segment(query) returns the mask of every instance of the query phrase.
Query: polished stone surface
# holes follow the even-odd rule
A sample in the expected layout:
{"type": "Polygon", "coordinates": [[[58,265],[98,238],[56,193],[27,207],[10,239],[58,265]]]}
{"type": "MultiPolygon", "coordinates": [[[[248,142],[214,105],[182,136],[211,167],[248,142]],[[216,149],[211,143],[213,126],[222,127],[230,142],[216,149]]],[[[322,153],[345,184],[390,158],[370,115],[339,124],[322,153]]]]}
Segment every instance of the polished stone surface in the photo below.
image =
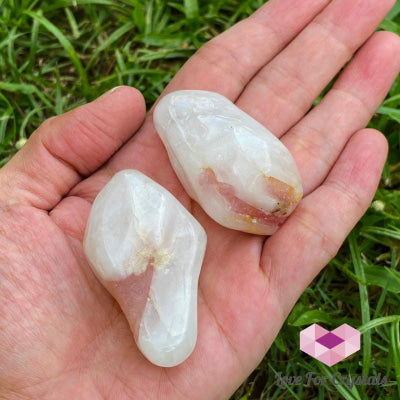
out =
{"type": "Polygon", "coordinates": [[[302,189],[301,180],[295,162],[286,147],[267,129],[224,97],[214,92],[191,90],[184,90],[170,93],[161,99],[154,111],[154,124],[167,150],[172,166],[189,195],[199,203],[211,218],[226,227],[247,232],[266,235],[274,233],[296,206],[302,197],[302,189]]]}
{"type": "Polygon", "coordinates": [[[127,316],[138,346],[144,355],[153,363],[162,366],[173,366],[180,363],[189,356],[195,346],[197,334],[197,294],[198,280],[206,245],[206,233],[194,218],[178,201],[175,197],[157,183],[136,170],[125,170],[116,174],[97,196],[91,210],[84,241],[84,251],[95,273],[117,300],[127,316]],[[131,306],[144,309],[130,311],[131,306]]]}

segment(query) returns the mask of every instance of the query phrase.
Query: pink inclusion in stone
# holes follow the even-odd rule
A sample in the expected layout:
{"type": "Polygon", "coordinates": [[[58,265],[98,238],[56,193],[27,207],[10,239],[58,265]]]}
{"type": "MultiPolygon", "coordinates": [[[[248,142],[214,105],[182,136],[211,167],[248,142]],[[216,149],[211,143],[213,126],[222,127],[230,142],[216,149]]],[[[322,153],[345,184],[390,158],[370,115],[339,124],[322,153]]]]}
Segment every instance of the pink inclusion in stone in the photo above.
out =
{"type": "Polygon", "coordinates": [[[231,211],[238,214],[255,220],[259,223],[267,225],[275,225],[280,226],[285,221],[286,217],[278,214],[268,214],[247,203],[236,196],[234,187],[226,183],[218,181],[214,172],[210,167],[202,171],[199,181],[201,185],[214,185],[217,191],[229,204],[231,211]]]}

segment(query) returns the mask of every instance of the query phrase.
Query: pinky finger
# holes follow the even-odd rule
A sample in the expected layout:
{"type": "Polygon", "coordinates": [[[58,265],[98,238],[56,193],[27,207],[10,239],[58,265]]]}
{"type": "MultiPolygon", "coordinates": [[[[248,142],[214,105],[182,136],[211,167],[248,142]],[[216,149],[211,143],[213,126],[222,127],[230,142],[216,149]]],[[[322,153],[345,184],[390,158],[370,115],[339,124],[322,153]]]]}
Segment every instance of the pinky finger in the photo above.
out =
{"type": "Polygon", "coordinates": [[[280,294],[280,301],[284,314],[288,314],[297,299],[312,280],[320,271],[335,255],[348,234],[365,212],[369,205],[375,193],[387,154],[387,141],[381,133],[372,129],[364,129],[355,133],[349,141],[341,155],[323,184],[306,197],[302,201],[296,210],[276,234],[266,241],[263,251],[261,262],[261,267],[273,270],[265,271],[273,280],[272,284],[280,294]]]}

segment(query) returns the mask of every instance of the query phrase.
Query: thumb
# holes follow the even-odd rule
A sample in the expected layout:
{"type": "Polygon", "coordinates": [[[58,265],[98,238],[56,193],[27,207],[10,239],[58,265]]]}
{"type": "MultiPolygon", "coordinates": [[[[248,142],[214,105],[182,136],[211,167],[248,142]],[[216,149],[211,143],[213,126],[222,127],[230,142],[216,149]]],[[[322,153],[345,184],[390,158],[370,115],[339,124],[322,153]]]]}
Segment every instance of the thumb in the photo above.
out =
{"type": "Polygon", "coordinates": [[[138,129],[142,123],[145,115],[145,105],[143,97],[138,90],[128,87],[119,87],[106,93],[93,102],[77,108],[65,114],[51,118],[43,123],[32,135],[26,144],[0,171],[0,202],[7,204],[21,203],[48,210],[52,209],[82,178],[88,176],[110,158],[138,129]]]}

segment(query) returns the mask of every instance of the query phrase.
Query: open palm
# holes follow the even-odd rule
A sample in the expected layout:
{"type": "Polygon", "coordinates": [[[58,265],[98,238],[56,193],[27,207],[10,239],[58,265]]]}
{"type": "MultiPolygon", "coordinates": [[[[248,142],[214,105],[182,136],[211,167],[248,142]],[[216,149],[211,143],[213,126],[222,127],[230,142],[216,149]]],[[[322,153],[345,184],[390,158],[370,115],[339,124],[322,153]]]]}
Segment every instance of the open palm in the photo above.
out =
{"type": "Polygon", "coordinates": [[[107,93],[94,102],[45,122],[16,156],[0,172],[0,398],[81,399],[226,399],[254,368],[267,351],[297,298],[313,278],[334,255],[373,197],[386,155],[386,141],[378,131],[363,129],[384,97],[400,68],[400,42],[397,36],[383,32],[371,34],[395,1],[337,0],[316,0],[294,3],[290,0],[271,0],[251,17],[211,41],[190,59],[165,90],[200,89],[216,91],[226,96],[281,138],[293,155],[301,173],[305,196],[296,210],[274,236],[267,238],[230,230],[215,223],[187,196],[172,169],[165,150],[154,129],[150,112],[143,123],[145,102],[134,88],[122,87],[107,93]],[[117,303],[94,276],[83,255],[82,242],[86,222],[93,199],[114,173],[125,168],[137,168],[167,188],[188,208],[204,227],[208,236],[208,246],[199,281],[198,320],[198,340],[194,352],[183,364],[169,369],[157,367],[148,362],[137,349],[125,317],[117,303]],[[315,108],[308,112],[320,92],[360,47],[331,90],[315,108]]]}

